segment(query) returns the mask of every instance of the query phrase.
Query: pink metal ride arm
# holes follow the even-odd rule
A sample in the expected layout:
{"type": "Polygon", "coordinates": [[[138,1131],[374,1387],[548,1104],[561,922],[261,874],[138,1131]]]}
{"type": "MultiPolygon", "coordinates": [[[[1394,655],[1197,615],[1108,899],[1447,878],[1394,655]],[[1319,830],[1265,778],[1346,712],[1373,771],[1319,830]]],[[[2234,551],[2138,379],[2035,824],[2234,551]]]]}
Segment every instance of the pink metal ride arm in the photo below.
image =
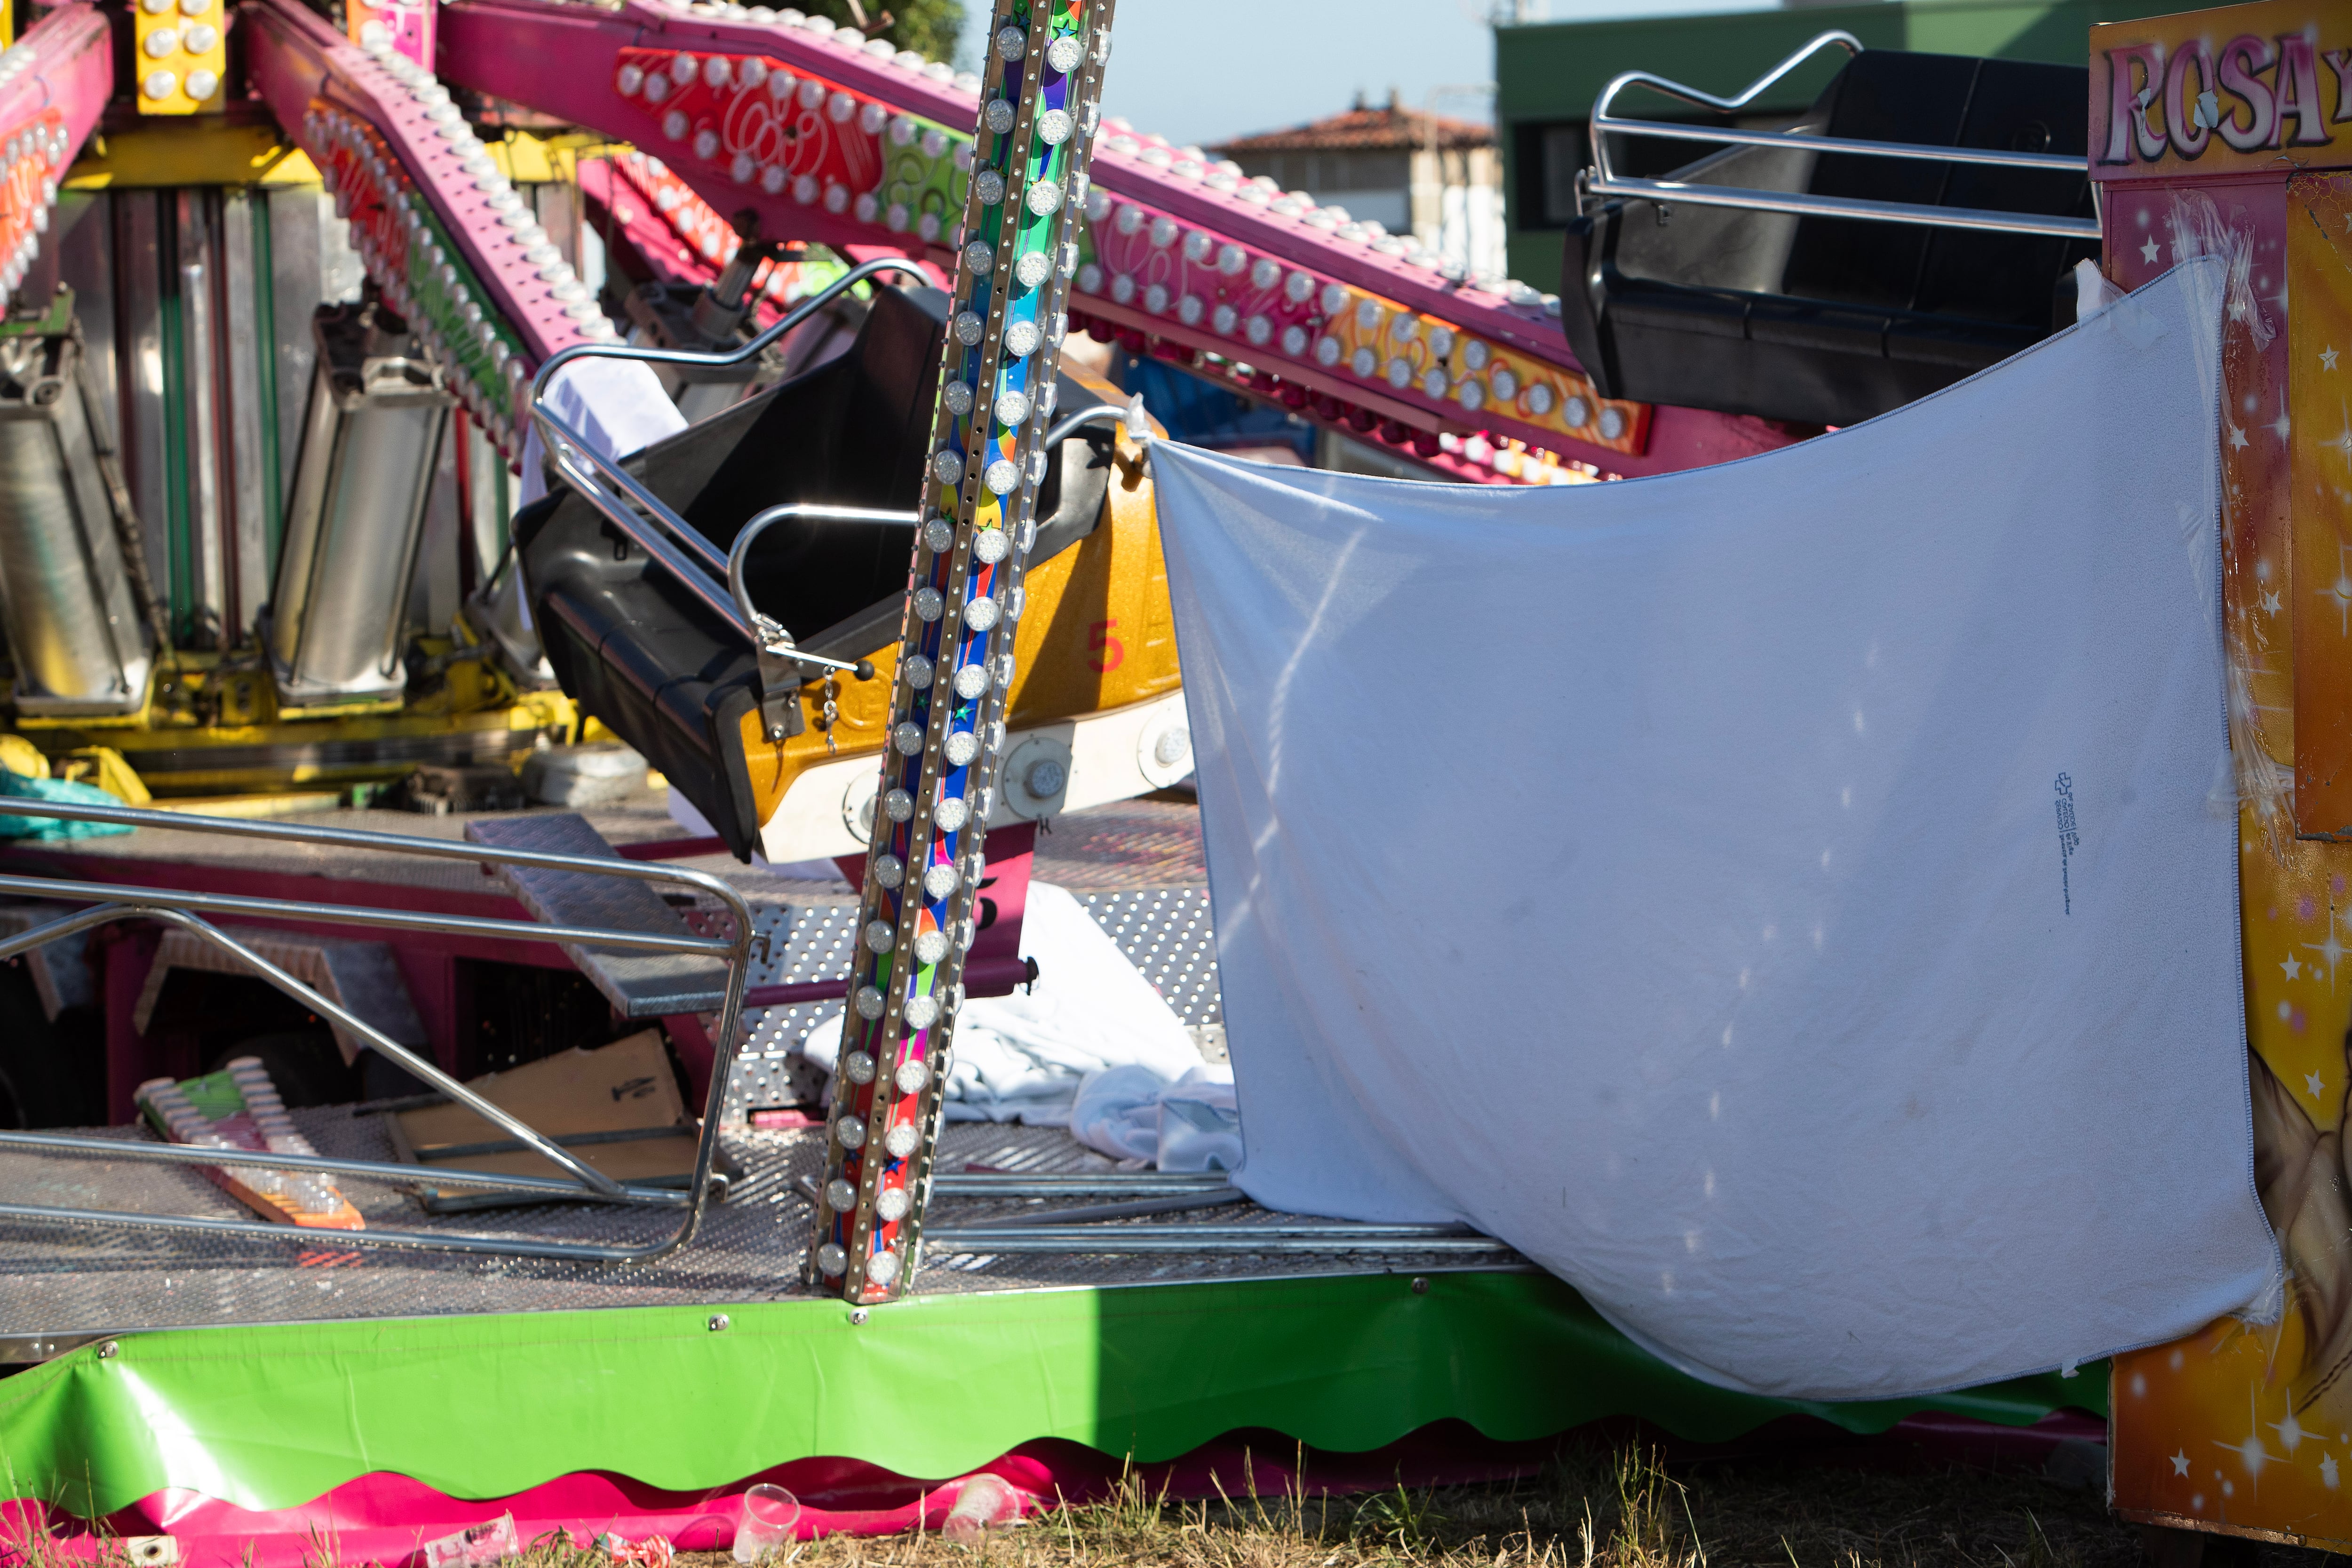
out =
{"type": "MultiPolygon", "coordinates": [[[[1418,437],[1422,454],[1454,472],[1471,467],[1451,458],[1483,431],[1621,475],[1671,470],[1746,456],[1788,438],[1760,421],[1601,399],[1579,367],[1541,294],[1520,284],[1486,287],[1446,277],[1434,256],[1112,122],[1104,124],[1091,168],[1085,260],[1070,300],[1073,319],[1105,335],[1134,333],[1171,346],[1325,423],[1418,437]]],[[[961,204],[978,98],[944,66],[816,21],[790,25],[735,5],[631,0],[613,10],[541,0],[458,0],[440,9],[441,60],[453,80],[652,149],[720,213],[752,208],[768,235],[946,257],[961,204]]]]}
{"type": "Polygon", "coordinates": [[[524,401],[536,366],[562,349],[614,333],[596,304],[430,74],[384,46],[375,54],[353,45],[294,0],[249,0],[245,9],[251,76],[277,118],[320,167],[353,231],[354,244],[384,297],[430,344],[450,388],[511,463],[520,456],[524,401]]]}
{"type": "MultiPolygon", "coordinates": [[[[113,89],[113,61],[109,27],[103,16],[89,4],[69,4],[47,14],[0,56],[0,293],[13,290],[23,281],[47,232],[66,168],[94,128],[113,89]]],[[[34,310],[46,310],[48,301],[37,300],[34,310]]]]}

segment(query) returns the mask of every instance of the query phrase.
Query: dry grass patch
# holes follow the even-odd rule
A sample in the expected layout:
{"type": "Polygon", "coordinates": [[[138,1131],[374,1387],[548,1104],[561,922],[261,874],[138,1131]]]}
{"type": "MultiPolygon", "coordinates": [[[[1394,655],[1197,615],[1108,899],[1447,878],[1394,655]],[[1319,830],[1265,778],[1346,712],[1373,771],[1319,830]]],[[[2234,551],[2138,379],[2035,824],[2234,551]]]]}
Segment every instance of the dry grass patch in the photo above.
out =
{"type": "MultiPolygon", "coordinates": [[[[1132,1480],[1105,1500],[1055,1510],[965,1547],[931,1535],[870,1539],[833,1537],[770,1559],[773,1568],[1353,1568],[1406,1563],[1463,1568],[2137,1568],[2140,1559],[2137,1532],[2110,1518],[2097,1493],[1974,1471],[1905,1474],[1746,1461],[1668,1468],[1654,1450],[1639,1447],[1572,1456],[1528,1481],[1348,1496],[1231,1497],[1204,1503],[1158,1498],[1132,1480]]],[[[725,1556],[682,1556],[680,1568],[733,1568],[725,1556]]]]}

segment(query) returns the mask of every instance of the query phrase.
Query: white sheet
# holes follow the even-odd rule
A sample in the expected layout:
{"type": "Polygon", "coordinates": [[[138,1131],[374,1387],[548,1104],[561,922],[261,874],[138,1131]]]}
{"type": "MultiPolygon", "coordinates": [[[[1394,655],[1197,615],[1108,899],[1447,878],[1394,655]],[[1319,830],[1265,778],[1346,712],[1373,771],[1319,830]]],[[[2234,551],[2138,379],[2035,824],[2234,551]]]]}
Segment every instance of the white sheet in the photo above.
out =
{"type": "Polygon", "coordinates": [[[1254,1197],[1283,1209],[1375,1220],[1470,1219],[1578,1286],[1612,1321],[1679,1367],[1727,1387],[1820,1398],[1887,1397],[2026,1373],[2171,1337],[2273,1299],[2278,1258],[2252,1188],[2236,918],[2234,821],[2207,803],[2225,741],[2216,573],[2216,262],[2193,263],[1986,374],[1874,422],[1742,463],[1623,484],[1526,491],[1429,485],[1254,466],[1163,443],[1153,458],[1198,765],[1223,992],[1254,1197]]]}

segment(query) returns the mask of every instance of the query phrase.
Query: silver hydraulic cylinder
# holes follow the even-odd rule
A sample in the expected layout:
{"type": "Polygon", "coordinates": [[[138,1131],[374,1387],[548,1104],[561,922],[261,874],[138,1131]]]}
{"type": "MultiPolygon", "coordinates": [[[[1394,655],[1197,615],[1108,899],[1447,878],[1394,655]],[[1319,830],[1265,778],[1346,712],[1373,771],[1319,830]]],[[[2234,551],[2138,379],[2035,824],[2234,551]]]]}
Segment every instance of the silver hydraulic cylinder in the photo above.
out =
{"type": "Polygon", "coordinates": [[[404,690],[409,591],[422,542],[430,492],[454,403],[416,339],[380,303],[321,306],[313,320],[318,353],[266,633],[271,668],[282,708],[296,710],[396,701],[404,690]]]}
{"type": "Polygon", "coordinates": [[[21,714],[66,717],[136,713],[146,700],[153,651],[134,596],[82,389],[79,343],[66,331],[0,337],[0,617],[16,668],[15,706],[21,714]]]}

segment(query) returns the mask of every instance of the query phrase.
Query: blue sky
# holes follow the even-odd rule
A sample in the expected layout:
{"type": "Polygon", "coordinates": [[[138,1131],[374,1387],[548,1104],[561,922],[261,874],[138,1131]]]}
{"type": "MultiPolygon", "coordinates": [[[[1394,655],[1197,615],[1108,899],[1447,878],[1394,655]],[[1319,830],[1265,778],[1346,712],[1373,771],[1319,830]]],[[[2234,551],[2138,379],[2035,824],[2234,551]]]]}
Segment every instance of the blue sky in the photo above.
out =
{"type": "MultiPolygon", "coordinates": [[[[1488,119],[1488,100],[1472,92],[1446,91],[1492,81],[1494,47],[1487,0],[1119,0],[1105,96],[1107,110],[1177,141],[1205,142],[1312,120],[1348,108],[1360,89],[1378,103],[1395,87],[1410,104],[1467,119],[1488,119]]],[[[1739,0],[1528,0],[1531,16],[1562,20],[1747,8],[1739,0]]],[[[993,8],[988,0],[965,0],[970,32],[963,56],[975,58],[977,37],[993,8]]]]}

